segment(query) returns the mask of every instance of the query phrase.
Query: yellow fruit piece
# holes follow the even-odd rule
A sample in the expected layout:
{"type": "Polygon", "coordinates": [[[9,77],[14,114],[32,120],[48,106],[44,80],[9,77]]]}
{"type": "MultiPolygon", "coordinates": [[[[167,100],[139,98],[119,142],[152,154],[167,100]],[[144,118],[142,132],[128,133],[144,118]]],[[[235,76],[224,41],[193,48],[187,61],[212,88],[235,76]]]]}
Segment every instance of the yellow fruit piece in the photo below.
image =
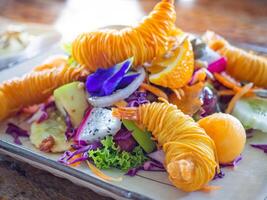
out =
{"type": "Polygon", "coordinates": [[[199,124],[214,141],[216,148],[218,156],[219,162],[223,164],[231,162],[237,157],[241,154],[244,148],[246,140],[246,135],[245,130],[239,120],[231,115],[222,113],[216,113],[201,119],[198,122],[199,124]]]}
{"type": "Polygon", "coordinates": [[[182,44],[182,45],[177,48],[172,52],[171,53],[170,57],[164,59],[160,58],[159,60],[155,60],[150,68],[150,70],[152,74],[149,76],[149,81],[157,85],[174,89],[180,88],[186,85],[190,80],[191,79],[194,67],[194,57],[192,47],[190,42],[187,38],[182,44]],[[158,70],[154,70],[154,68],[159,69],[161,68],[158,66],[162,66],[162,70],[158,72],[158,70]],[[153,73],[156,71],[158,73],[153,73]]]}

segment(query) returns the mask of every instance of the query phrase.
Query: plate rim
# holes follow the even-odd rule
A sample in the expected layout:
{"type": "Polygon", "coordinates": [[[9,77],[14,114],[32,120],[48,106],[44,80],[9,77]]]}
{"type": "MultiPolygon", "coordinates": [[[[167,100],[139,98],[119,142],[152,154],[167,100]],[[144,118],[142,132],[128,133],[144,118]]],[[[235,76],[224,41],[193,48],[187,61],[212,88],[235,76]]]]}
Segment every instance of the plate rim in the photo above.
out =
{"type": "Polygon", "coordinates": [[[58,162],[37,154],[26,149],[20,147],[14,144],[1,140],[0,141],[0,148],[6,151],[25,158],[46,166],[53,168],[67,174],[96,186],[106,191],[111,192],[120,197],[127,199],[148,200],[152,200],[152,199],[142,194],[125,189],[115,185],[113,185],[109,183],[85,173],[68,166],[63,165],[58,162]]]}

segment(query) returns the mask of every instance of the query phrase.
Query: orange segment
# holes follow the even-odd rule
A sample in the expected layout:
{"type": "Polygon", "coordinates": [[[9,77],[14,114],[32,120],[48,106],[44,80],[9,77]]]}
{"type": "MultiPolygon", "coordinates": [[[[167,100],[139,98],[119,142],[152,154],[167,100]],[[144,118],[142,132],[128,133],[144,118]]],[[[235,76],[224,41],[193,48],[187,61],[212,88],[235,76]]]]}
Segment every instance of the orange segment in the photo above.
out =
{"type": "Polygon", "coordinates": [[[170,104],[171,103],[175,105],[183,112],[191,116],[195,113],[201,108],[202,104],[202,102],[199,97],[202,90],[204,86],[204,82],[200,82],[192,86],[186,86],[183,88],[184,94],[180,99],[179,99],[175,93],[172,93],[169,97],[170,104]]]}
{"type": "Polygon", "coordinates": [[[189,81],[191,79],[194,67],[194,57],[192,47],[190,42],[187,38],[182,44],[181,46],[177,48],[172,52],[171,57],[165,58],[160,58],[155,60],[150,68],[153,72],[157,72],[161,65],[163,70],[158,72],[159,73],[152,73],[149,77],[150,82],[164,87],[168,87],[174,89],[180,88],[186,85],[189,81]],[[155,68],[157,69],[155,71],[154,68],[155,68]],[[157,66],[155,67],[153,68],[153,66],[157,66]]]}

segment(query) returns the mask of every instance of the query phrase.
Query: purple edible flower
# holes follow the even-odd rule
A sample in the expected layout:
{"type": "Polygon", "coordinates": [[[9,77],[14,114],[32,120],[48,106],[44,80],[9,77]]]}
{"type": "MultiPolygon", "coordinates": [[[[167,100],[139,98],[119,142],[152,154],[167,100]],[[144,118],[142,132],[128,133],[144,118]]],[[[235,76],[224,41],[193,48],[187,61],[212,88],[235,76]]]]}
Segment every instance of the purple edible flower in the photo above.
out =
{"type": "Polygon", "coordinates": [[[19,137],[29,137],[28,131],[25,130],[19,127],[12,123],[8,123],[7,126],[8,126],[6,130],[6,133],[10,135],[14,138],[14,143],[19,144],[17,145],[21,145],[22,144],[20,140],[19,141],[19,137]]]}
{"type": "Polygon", "coordinates": [[[116,89],[121,89],[127,87],[130,83],[134,81],[136,77],[137,78],[140,74],[141,73],[129,73],[125,75],[122,79],[118,85],[116,89]]]}
{"type": "Polygon", "coordinates": [[[258,149],[263,150],[263,152],[267,154],[267,144],[250,144],[250,146],[251,146],[258,149]]]}
{"type": "Polygon", "coordinates": [[[132,65],[133,61],[133,58],[129,58],[121,63],[117,64],[110,68],[106,69],[99,69],[94,73],[88,76],[86,82],[86,88],[88,93],[92,96],[106,96],[111,94],[117,89],[121,89],[125,84],[125,86],[130,84],[139,74],[127,74],[127,73],[132,65]]]}
{"type": "Polygon", "coordinates": [[[132,64],[133,60],[133,58],[129,58],[131,59],[128,59],[122,63],[118,64],[118,66],[120,66],[119,70],[116,72],[110,77],[106,80],[104,82],[102,86],[102,91],[103,89],[104,93],[106,96],[112,94],[115,90],[119,84],[122,80],[125,75],[129,70],[132,64]]]}
{"type": "Polygon", "coordinates": [[[220,164],[221,167],[236,167],[241,160],[242,160],[242,156],[241,155],[239,156],[233,161],[229,163],[220,164]]]}
{"type": "Polygon", "coordinates": [[[107,69],[99,69],[94,73],[88,76],[86,82],[86,87],[87,91],[91,94],[94,94],[99,96],[103,96],[104,94],[102,91],[102,86],[104,81],[108,79],[113,73],[114,75],[115,69],[116,71],[115,65],[114,67],[107,69]]]}

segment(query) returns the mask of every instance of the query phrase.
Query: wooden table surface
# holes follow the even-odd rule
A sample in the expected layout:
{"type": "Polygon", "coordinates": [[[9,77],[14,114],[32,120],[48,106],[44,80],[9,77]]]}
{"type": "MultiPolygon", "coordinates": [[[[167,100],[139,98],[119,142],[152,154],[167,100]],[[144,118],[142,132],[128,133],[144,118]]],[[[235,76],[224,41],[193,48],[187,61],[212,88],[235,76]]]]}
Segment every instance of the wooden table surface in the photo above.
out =
{"type": "MultiPolygon", "coordinates": [[[[71,40],[80,32],[105,26],[115,24],[129,24],[136,23],[153,8],[157,0],[65,0],[0,0],[0,16],[8,18],[16,21],[41,23],[51,25],[61,32],[64,40],[71,40]]],[[[237,42],[242,42],[260,45],[267,48],[267,0],[176,0],[177,21],[177,25],[184,30],[197,33],[202,33],[208,29],[219,33],[227,38],[237,42]]],[[[37,199],[41,200],[54,199],[106,199],[91,191],[74,185],[68,181],[64,180],[20,162],[16,161],[4,156],[0,156],[0,199],[37,199]]]]}

